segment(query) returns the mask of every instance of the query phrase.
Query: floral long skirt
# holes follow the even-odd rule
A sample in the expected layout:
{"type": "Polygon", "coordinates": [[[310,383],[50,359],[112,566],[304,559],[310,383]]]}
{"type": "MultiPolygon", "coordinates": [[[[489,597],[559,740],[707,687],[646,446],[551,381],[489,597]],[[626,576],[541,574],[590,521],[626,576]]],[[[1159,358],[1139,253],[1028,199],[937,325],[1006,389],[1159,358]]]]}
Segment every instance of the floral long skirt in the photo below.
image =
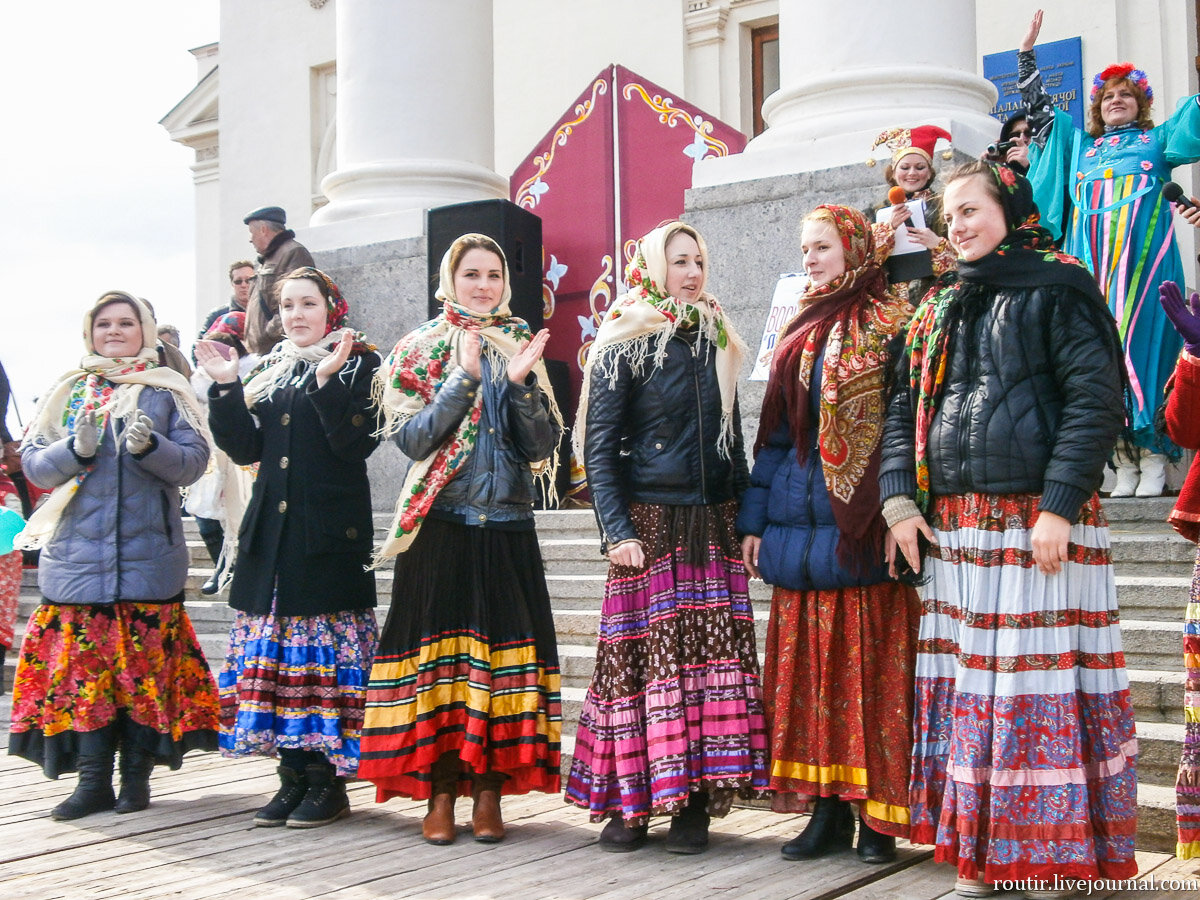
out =
{"type": "Polygon", "coordinates": [[[14,551],[0,556],[0,647],[9,648],[13,644],[16,618],[18,610],[22,576],[22,551],[14,551]]]}
{"type": "Polygon", "coordinates": [[[914,671],[920,602],[913,588],[889,582],[870,586],[818,591],[774,590],[767,642],[764,681],[767,720],[771,734],[771,786],[775,811],[792,813],[807,811],[816,797],[833,795],[856,802],[864,819],[878,832],[904,837],[908,835],[914,671]]]}
{"type": "Polygon", "coordinates": [[[227,757],[254,755],[275,756],[281,748],[322,752],[342,777],[354,777],[358,766],[367,672],[377,643],[377,626],[373,608],[312,616],[252,615],[238,611],[231,629],[229,650],[218,680],[220,696],[220,751],[227,757]]]}
{"type": "Polygon", "coordinates": [[[596,668],[582,709],[566,800],[589,811],[594,822],[619,813],[631,825],[644,824],[650,815],[675,815],[687,804],[690,791],[708,792],[710,814],[725,815],[735,796],[761,796],[768,783],[767,739],[754,624],[746,575],[735,531],[736,503],[707,506],[669,506],[631,503],[631,515],[647,556],[644,570],[610,565],[601,614],[596,668]]]}
{"type": "Polygon", "coordinates": [[[1178,837],[1177,856],[1183,860],[1200,858],[1200,547],[1197,556],[1183,630],[1183,650],[1186,675],[1184,705],[1185,735],[1176,788],[1178,837]]]}
{"type": "Polygon", "coordinates": [[[48,778],[76,771],[78,755],[94,755],[113,747],[118,740],[133,740],[162,764],[178,769],[185,751],[217,749],[217,690],[182,602],[152,603],[119,602],[111,605],[77,605],[42,603],[32,615],[21,648],[15,679],[9,752],[40,764],[48,778]]]}
{"type": "Polygon", "coordinates": [[[1031,537],[1039,496],[967,494],[937,498],[931,519],[939,547],[926,560],[929,571],[918,643],[911,841],[936,845],[935,860],[954,863],[961,877],[987,880],[1124,879],[1137,874],[1134,849],[1137,813],[1136,743],[1133,708],[1124,663],[1107,522],[1096,496],[1086,503],[1069,536],[1068,559],[1059,575],[1043,576],[1033,562],[1031,537]]]}
{"type": "Polygon", "coordinates": [[[397,796],[425,799],[432,795],[432,766],[445,753],[459,758],[458,794],[471,794],[470,774],[505,773],[502,794],[560,791],[561,683],[554,625],[536,531],[509,531],[476,527],[428,518],[410,548],[397,558],[391,607],[371,673],[359,776],[376,784],[378,802],[397,796]]]}

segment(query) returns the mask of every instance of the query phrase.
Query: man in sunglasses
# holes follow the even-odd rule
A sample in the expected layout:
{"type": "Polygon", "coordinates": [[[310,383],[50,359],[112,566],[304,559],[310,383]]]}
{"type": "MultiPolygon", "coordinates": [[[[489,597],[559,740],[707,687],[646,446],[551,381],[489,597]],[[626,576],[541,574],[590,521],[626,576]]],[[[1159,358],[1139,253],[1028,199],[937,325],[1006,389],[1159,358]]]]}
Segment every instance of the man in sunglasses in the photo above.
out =
{"type": "Polygon", "coordinates": [[[248,260],[238,260],[229,267],[229,277],[232,288],[232,293],[229,301],[226,305],[215,308],[207,316],[197,336],[198,339],[203,337],[209,330],[214,322],[222,316],[230,312],[238,311],[245,312],[255,280],[255,264],[248,260]]]}

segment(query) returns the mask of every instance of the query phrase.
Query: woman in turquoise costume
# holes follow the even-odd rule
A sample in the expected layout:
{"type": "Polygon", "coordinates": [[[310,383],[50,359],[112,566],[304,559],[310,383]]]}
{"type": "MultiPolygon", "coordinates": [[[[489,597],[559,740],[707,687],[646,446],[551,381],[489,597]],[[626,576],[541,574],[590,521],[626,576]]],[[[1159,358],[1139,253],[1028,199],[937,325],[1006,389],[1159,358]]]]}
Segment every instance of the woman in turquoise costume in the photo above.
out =
{"type": "Polygon", "coordinates": [[[1166,122],[1154,127],[1149,114],[1154,94],[1144,73],[1127,63],[1110,66],[1095,77],[1091,93],[1089,130],[1075,129],[1069,115],[1053,107],[1043,85],[1032,48],[1041,28],[1042,12],[1036,12],[1018,54],[1019,86],[1033,132],[1029,174],[1044,226],[1063,241],[1064,252],[1081,258],[1095,275],[1115,317],[1125,349],[1133,395],[1132,437],[1137,457],[1116,453],[1117,483],[1112,496],[1156,496],[1162,493],[1167,455],[1178,452],[1166,437],[1155,434],[1153,421],[1182,345],[1157,301],[1159,284],[1185,277],[1175,236],[1171,208],[1161,191],[1173,168],[1200,160],[1200,95],[1184,98],[1166,122]]]}

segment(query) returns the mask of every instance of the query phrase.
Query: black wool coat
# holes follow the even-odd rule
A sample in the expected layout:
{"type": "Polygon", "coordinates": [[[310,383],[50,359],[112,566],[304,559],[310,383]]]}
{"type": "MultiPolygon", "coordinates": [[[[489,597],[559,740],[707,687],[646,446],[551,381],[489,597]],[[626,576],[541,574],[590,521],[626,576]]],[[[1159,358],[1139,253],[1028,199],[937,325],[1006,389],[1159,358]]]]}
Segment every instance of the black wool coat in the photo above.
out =
{"type": "Polygon", "coordinates": [[[376,606],[375,573],[366,571],[373,544],[373,518],[366,460],[378,443],[370,395],[370,382],[381,361],[377,353],[353,357],[319,390],[311,363],[297,363],[292,380],[247,410],[241,383],[211,386],[209,394],[209,423],[216,444],[238,465],[261,464],[238,535],[238,556],[228,599],[232,608],[259,616],[271,612],[272,592],[276,592],[276,615],[309,617],[376,606]]]}

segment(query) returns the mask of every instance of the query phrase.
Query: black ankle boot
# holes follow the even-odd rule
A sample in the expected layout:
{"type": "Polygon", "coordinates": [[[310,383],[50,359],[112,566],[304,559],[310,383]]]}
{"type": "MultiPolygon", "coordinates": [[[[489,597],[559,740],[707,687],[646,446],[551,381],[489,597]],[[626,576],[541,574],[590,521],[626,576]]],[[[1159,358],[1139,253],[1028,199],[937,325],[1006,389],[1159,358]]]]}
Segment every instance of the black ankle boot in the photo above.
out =
{"type": "Polygon", "coordinates": [[[253,824],[260,827],[280,827],[285,825],[289,817],[302,802],[308,789],[308,785],[304,774],[284,765],[280,765],[276,768],[280,779],[280,788],[268,803],[254,815],[253,824]]]}
{"type": "Polygon", "coordinates": [[[617,814],[611,817],[603,829],[599,837],[599,845],[601,850],[608,852],[632,852],[644,845],[647,839],[648,831],[648,825],[627,827],[621,815],[617,814]]]}
{"type": "Polygon", "coordinates": [[[666,840],[666,851],[678,854],[699,854],[707,849],[709,841],[708,833],[710,821],[710,817],[707,811],[708,794],[703,792],[693,792],[689,798],[688,805],[672,819],[666,840]]]}
{"type": "Polygon", "coordinates": [[[201,594],[208,596],[219,593],[224,567],[219,563],[223,545],[223,533],[219,532],[203,535],[203,539],[214,566],[213,574],[207,579],[200,589],[201,594]]]}
{"type": "Polygon", "coordinates": [[[335,776],[335,768],[327,763],[309,764],[304,771],[308,788],[299,806],[287,817],[286,826],[294,828],[311,828],[326,825],[350,813],[349,803],[345,785],[345,778],[335,776]]]}
{"type": "Polygon", "coordinates": [[[854,831],[854,821],[853,812],[849,804],[835,796],[818,798],[808,824],[798,837],[781,848],[783,858],[793,861],[815,859],[833,852],[848,849],[853,845],[854,831]]]}
{"type": "Polygon", "coordinates": [[[77,757],[78,783],[72,795],[52,810],[51,817],[57,821],[74,820],[101,811],[111,810],[116,802],[112,784],[114,753],[111,747],[97,754],[81,755],[77,757]]]}
{"type": "Polygon", "coordinates": [[[872,829],[860,815],[859,820],[859,833],[857,847],[857,854],[860,860],[867,863],[886,863],[893,862],[896,858],[896,848],[895,837],[883,834],[872,829]]]}
{"type": "Polygon", "coordinates": [[[155,763],[154,755],[137,746],[132,740],[123,739],[120,751],[119,767],[120,777],[120,790],[114,808],[117,813],[129,813],[144,810],[150,805],[150,779],[155,763]]]}

